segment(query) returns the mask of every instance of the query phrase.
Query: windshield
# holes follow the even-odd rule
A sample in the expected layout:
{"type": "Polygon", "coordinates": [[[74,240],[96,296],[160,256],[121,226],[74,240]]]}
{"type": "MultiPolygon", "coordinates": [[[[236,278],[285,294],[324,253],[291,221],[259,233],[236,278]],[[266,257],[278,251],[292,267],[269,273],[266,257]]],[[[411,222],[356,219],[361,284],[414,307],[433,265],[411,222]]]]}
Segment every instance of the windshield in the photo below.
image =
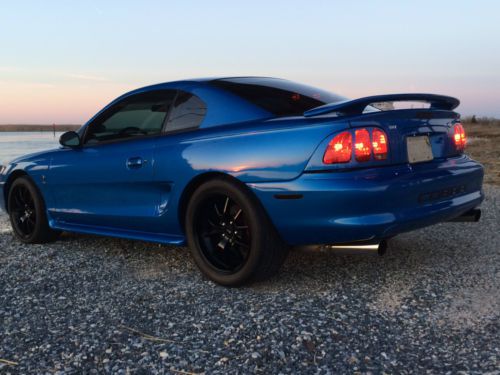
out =
{"type": "Polygon", "coordinates": [[[210,82],[213,86],[221,88],[232,93],[277,116],[300,116],[306,111],[322,105],[347,100],[344,97],[313,87],[281,79],[271,78],[244,77],[242,78],[232,78],[215,80],[210,82]]]}

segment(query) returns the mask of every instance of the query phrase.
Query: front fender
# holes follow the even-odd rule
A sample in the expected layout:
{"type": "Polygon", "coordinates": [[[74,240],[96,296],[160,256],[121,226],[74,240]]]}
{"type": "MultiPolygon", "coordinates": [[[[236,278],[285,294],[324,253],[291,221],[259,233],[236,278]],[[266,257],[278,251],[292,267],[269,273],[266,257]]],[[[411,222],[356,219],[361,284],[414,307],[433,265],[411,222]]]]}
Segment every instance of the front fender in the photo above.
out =
{"type": "Polygon", "coordinates": [[[2,211],[6,211],[6,194],[4,188],[8,177],[7,170],[7,166],[0,165],[0,214],[2,211]]]}
{"type": "Polygon", "coordinates": [[[45,152],[30,155],[16,159],[7,165],[3,167],[3,170],[0,174],[0,209],[3,211],[7,211],[7,201],[9,188],[12,182],[18,177],[25,175],[30,177],[46,199],[47,193],[45,188],[44,179],[50,164],[50,156],[49,158],[45,152]]]}

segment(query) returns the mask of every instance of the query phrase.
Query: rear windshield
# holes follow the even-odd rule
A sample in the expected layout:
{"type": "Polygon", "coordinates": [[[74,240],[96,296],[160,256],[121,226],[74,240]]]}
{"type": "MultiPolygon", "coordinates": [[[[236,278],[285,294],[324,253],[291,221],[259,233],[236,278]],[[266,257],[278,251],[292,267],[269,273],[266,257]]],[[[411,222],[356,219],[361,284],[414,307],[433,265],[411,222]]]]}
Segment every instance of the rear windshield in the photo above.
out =
{"type": "Polygon", "coordinates": [[[268,78],[232,78],[230,79],[220,79],[211,81],[212,85],[221,88],[230,92],[277,116],[300,116],[306,111],[322,105],[346,100],[346,98],[317,88],[280,79],[268,78]]]}

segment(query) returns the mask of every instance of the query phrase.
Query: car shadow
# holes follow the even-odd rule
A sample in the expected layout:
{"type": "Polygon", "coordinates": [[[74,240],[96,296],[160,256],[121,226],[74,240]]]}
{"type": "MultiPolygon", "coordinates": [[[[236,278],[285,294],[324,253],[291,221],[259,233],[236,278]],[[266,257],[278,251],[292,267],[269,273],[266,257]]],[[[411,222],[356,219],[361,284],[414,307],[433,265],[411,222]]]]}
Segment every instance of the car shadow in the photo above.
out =
{"type": "MultiPolygon", "coordinates": [[[[382,284],[394,274],[404,274],[406,279],[418,276],[424,269],[431,268],[437,263],[450,261],[456,254],[455,249],[445,242],[441,243],[427,234],[425,229],[390,239],[385,256],[368,254],[352,255],[339,254],[332,251],[291,250],[288,257],[279,273],[271,279],[251,284],[245,287],[258,291],[275,290],[297,290],[308,289],[314,286],[315,290],[319,291],[348,286],[354,283],[375,285],[382,284]]],[[[81,251],[93,256],[105,257],[109,262],[118,261],[135,277],[140,280],[152,280],[179,276],[199,280],[206,280],[201,276],[190,255],[188,248],[182,247],[161,245],[132,240],[116,239],[88,235],[64,234],[59,242],[74,251],[81,251]]]]}

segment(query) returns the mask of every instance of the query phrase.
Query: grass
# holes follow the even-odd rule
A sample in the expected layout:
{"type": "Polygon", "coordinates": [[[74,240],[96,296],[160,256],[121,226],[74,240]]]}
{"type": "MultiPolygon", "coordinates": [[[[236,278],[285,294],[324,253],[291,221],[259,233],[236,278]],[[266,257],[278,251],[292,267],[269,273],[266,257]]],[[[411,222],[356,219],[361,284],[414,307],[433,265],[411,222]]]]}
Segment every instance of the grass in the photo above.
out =
{"type": "Polygon", "coordinates": [[[500,186],[500,120],[485,118],[479,118],[474,122],[469,118],[463,118],[463,123],[468,139],[466,149],[466,153],[483,165],[485,169],[485,175],[484,182],[490,184],[500,186]]]}

